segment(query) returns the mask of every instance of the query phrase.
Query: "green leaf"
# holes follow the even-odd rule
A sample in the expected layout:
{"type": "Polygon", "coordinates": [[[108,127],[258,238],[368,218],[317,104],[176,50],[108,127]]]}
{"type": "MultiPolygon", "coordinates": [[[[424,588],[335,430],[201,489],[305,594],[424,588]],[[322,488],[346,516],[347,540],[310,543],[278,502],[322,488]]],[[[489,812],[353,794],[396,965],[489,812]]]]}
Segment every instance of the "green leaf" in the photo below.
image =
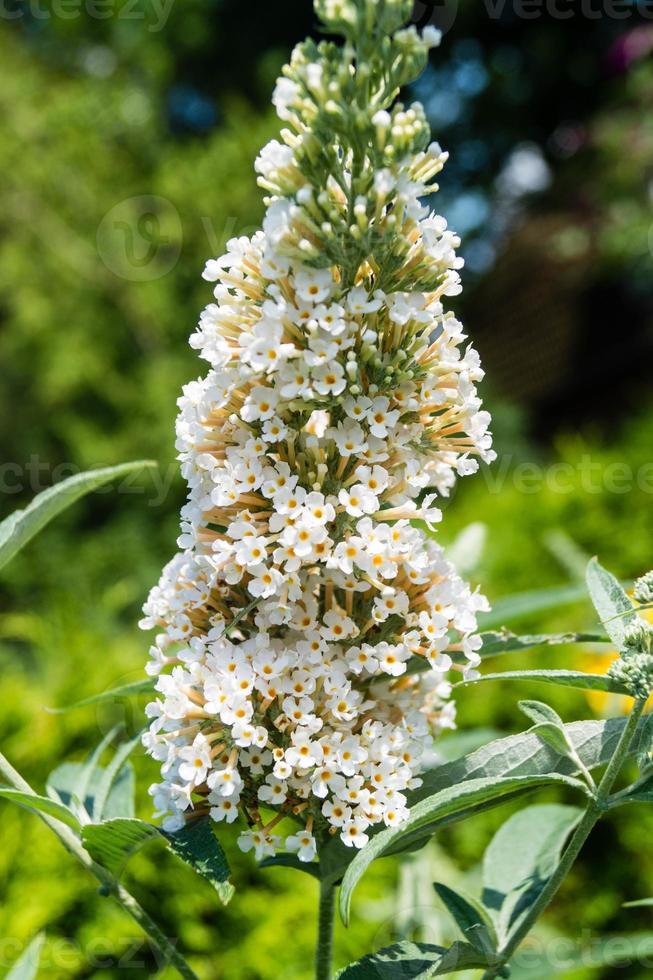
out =
{"type": "Polygon", "coordinates": [[[557,804],[537,804],[521,810],[506,821],[495,835],[486,850],[483,861],[483,903],[491,912],[499,934],[499,943],[503,945],[521,916],[535,901],[558,863],[566,841],[582,815],[582,811],[575,807],[557,804]]]}
{"type": "Polygon", "coordinates": [[[97,783],[97,788],[94,796],[92,818],[96,822],[105,818],[105,808],[112,788],[128,757],[134,749],[141,741],[140,731],[136,736],[119,746],[108,766],[103,770],[97,783]]]}
{"type": "MultiPolygon", "coordinates": [[[[551,772],[572,774],[578,771],[573,762],[543,743],[537,736],[528,731],[496,740],[461,758],[428,771],[422,775],[423,785],[409,797],[411,804],[447,787],[467,780],[485,777],[503,778],[509,776],[540,774],[551,772]]],[[[571,723],[564,726],[566,734],[582,762],[590,770],[607,763],[613,754],[626,723],[624,717],[600,721],[591,720],[571,723]]],[[[648,746],[653,730],[653,716],[648,715],[640,723],[629,753],[636,755],[641,746],[648,746]]]]}
{"type": "Polygon", "coordinates": [[[37,815],[46,815],[56,819],[65,824],[76,832],[80,832],[80,825],[75,815],[65,806],[49,798],[0,786],[0,797],[12,802],[37,815]]]}
{"type": "MultiPolygon", "coordinates": [[[[130,764],[123,766],[114,781],[103,809],[104,819],[119,817],[131,818],[134,814],[134,773],[130,764]]],[[[71,806],[76,798],[75,789],[78,786],[85,767],[85,763],[64,763],[53,771],[48,778],[46,785],[48,793],[66,805],[71,806]]],[[[88,784],[84,800],[79,801],[88,815],[93,813],[95,805],[95,797],[101,780],[105,771],[102,767],[96,767],[88,784]]]]}
{"type": "Polygon", "coordinates": [[[156,466],[155,462],[142,460],[79,474],[62,481],[37,495],[27,507],[14,513],[0,523],[0,569],[5,565],[47,524],[60,513],[82,497],[107,483],[143,468],[156,466]]]}
{"type": "Polygon", "coordinates": [[[303,862],[294,854],[282,852],[265,859],[258,864],[259,868],[264,869],[272,867],[286,867],[306,873],[320,881],[320,868],[318,863],[314,862],[303,862]]]}
{"type": "Polygon", "coordinates": [[[87,851],[94,860],[113,873],[116,877],[120,877],[127,861],[148,842],[154,838],[161,839],[161,833],[157,828],[137,819],[115,818],[99,823],[87,824],[82,831],[82,841],[87,851]]]}
{"type": "Polygon", "coordinates": [[[553,646],[580,643],[608,643],[608,637],[602,634],[594,633],[573,633],[555,634],[517,635],[504,628],[497,631],[489,631],[480,634],[482,644],[479,653],[483,659],[541,646],[553,646]]]}
{"type": "Polygon", "coordinates": [[[153,692],[156,681],[153,677],[117,687],[83,699],[77,702],[58,708],[47,708],[48,712],[56,714],[65,712],[82,707],[108,702],[117,702],[122,698],[153,692]]]}
{"type": "Polygon", "coordinates": [[[488,912],[480,902],[474,898],[455,891],[444,884],[436,882],[433,886],[438,896],[463,934],[465,939],[485,956],[491,956],[497,950],[497,938],[493,923],[488,912]]]}
{"type": "Polygon", "coordinates": [[[347,923],[354,889],[369,866],[374,860],[387,854],[399,844],[413,843],[431,835],[438,826],[452,822],[451,818],[461,819],[463,813],[466,817],[488,803],[494,806],[524,792],[542,785],[558,783],[585,790],[584,784],[570,778],[553,773],[547,774],[501,778],[483,778],[468,780],[458,785],[451,785],[411,807],[410,815],[400,827],[385,829],[371,838],[368,844],[358,852],[345,873],[340,894],[340,909],[343,922],[347,923]]]}
{"type": "MultiPolygon", "coordinates": [[[[595,971],[601,967],[620,966],[633,968],[641,960],[643,969],[650,969],[650,958],[653,954],[653,933],[641,933],[628,936],[609,936],[596,939],[589,947],[575,946],[566,941],[563,956],[556,952],[554,942],[551,953],[529,950],[527,955],[521,956],[517,954],[511,968],[511,980],[549,980],[553,977],[578,976],[579,969],[595,971]]],[[[625,975],[632,976],[629,970],[625,975]]]]}
{"type": "Polygon", "coordinates": [[[568,754],[573,749],[566,735],[564,723],[560,717],[550,705],[537,701],[525,700],[518,703],[520,709],[534,724],[533,731],[552,745],[555,750],[562,754],[568,754]]]}
{"type": "Polygon", "coordinates": [[[89,788],[92,781],[95,789],[93,796],[93,808],[95,804],[94,800],[98,787],[98,782],[95,778],[95,774],[100,768],[99,764],[103,754],[121,730],[123,725],[119,724],[111,729],[94,749],[86,760],[77,771],[79,775],[76,783],[71,788],[69,806],[81,805],[86,811],[86,815],[92,819],[93,809],[89,809],[86,804],[89,794],[89,788]]]}
{"type": "Polygon", "coordinates": [[[465,943],[455,943],[448,949],[433,945],[404,941],[371,954],[337,974],[336,980],[423,980],[469,969],[486,967],[489,961],[473,947],[465,943]]]}
{"type": "Polygon", "coordinates": [[[597,559],[593,558],[589,563],[587,569],[587,584],[592,601],[602,623],[611,639],[620,651],[624,648],[625,634],[629,624],[636,618],[636,613],[631,601],[617,579],[609,572],[601,566],[597,559]]]}
{"type": "Polygon", "coordinates": [[[623,903],[622,907],[625,908],[650,907],[653,907],[653,898],[646,898],[642,899],[623,903]]]}
{"type": "Polygon", "coordinates": [[[39,965],[42,947],[45,937],[43,933],[39,933],[32,940],[26,949],[6,975],[5,980],[34,980],[37,974],[39,965]]]}
{"type": "Polygon", "coordinates": [[[624,685],[606,675],[589,674],[577,671],[553,669],[549,670],[536,670],[510,671],[487,674],[474,679],[456,683],[453,687],[467,686],[487,681],[502,680],[521,680],[558,686],[628,695],[632,696],[624,685]]]}
{"type": "MultiPolygon", "coordinates": [[[[437,766],[422,774],[422,786],[408,795],[411,806],[441,790],[474,779],[486,777],[498,778],[549,773],[576,774],[579,770],[577,764],[566,755],[556,751],[533,732],[525,732],[493,740],[482,747],[461,757],[437,766]]],[[[584,766],[590,770],[606,764],[613,755],[626,723],[624,717],[600,721],[592,720],[565,724],[565,732],[584,766]]],[[[324,881],[338,882],[357,855],[335,836],[322,850],[320,856],[320,876],[324,881]]],[[[653,730],[653,716],[645,716],[640,723],[629,753],[634,756],[643,748],[648,748],[653,730]]]]}
{"type": "Polygon", "coordinates": [[[174,853],[209,881],[215,888],[223,904],[227,904],[231,900],[234,890],[233,886],[229,883],[230,869],[224,852],[212,829],[208,818],[201,818],[190,822],[181,830],[173,834],[164,835],[174,853]]]}
{"type": "Polygon", "coordinates": [[[495,600],[490,612],[479,614],[478,619],[479,627],[483,630],[491,630],[503,626],[505,622],[553,609],[581,601],[586,598],[586,589],[581,585],[572,584],[522,592],[495,600]]]}

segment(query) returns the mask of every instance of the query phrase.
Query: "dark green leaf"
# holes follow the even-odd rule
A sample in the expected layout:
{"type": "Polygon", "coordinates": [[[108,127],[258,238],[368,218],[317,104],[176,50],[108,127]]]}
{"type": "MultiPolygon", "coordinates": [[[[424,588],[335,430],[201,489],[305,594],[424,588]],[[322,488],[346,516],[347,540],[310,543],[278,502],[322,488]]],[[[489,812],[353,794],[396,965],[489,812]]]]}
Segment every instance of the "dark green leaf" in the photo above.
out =
{"type": "Polygon", "coordinates": [[[320,866],[315,862],[304,862],[300,861],[297,855],[288,853],[279,853],[271,857],[264,859],[258,866],[263,869],[274,867],[282,867],[291,868],[308,874],[320,881],[320,866]]]}
{"type": "Polygon", "coordinates": [[[552,670],[531,670],[502,672],[483,675],[477,678],[457,683],[454,687],[466,686],[487,681],[501,681],[512,680],[532,682],[586,690],[607,692],[628,695],[629,691],[625,686],[607,675],[598,675],[575,671],[551,669],[552,670]]]}
{"type": "Polygon", "coordinates": [[[192,867],[201,875],[211,882],[225,906],[230,900],[235,889],[229,882],[230,869],[224,852],[212,829],[208,818],[200,818],[190,822],[181,830],[173,834],[165,834],[168,844],[175,854],[192,867]]]}
{"type": "Polygon", "coordinates": [[[157,828],[139,820],[133,819],[115,818],[100,823],[88,824],[82,829],[82,841],[87,851],[94,860],[113,873],[116,877],[120,877],[128,859],[153,838],[161,839],[161,834],[157,828]]]}
{"type": "Polygon", "coordinates": [[[38,494],[26,508],[16,512],[0,523],[0,569],[6,564],[50,521],[80,498],[107,483],[138,470],[157,465],[152,461],[137,461],[116,466],[104,468],[73,476],[38,494]]]}
{"type": "Polygon", "coordinates": [[[493,923],[488,912],[479,901],[474,898],[455,891],[445,884],[435,882],[434,887],[436,892],[462,933],[465,939],[485,956],[490,956],[497,950],[497,938],[493,923]]]}
{"type": "Polygon", "coordinates": [[[626,630],[637,616],[631,601],[617,579],[609,572],[601,566],[597,559],[593,558],[588,564],[587,573],[587,584],[592,601],[602,623],[611,639],[616,645],[619,650],[623,649],[626,630]]]}
{"type": "Polygon", "coordinates": [[[376,952],[349,966],[338,974],[336,980],[423,980],[456,972],[476,968],[484,968],[489,962],[473,947],[465,943],[455,943],[448,949],[432,945],[404,941],[376,952]]]}
{"type": "Polygon", "coordinates": [[[6,975],[5,980],[33,980],[37,975],[42,948],[44,940],[44,934],[40,933],[35,936],[23,953],[6,975]]]}
{"type": "Polygon", "coordinates": [[[16,804],[31,812],[40,815],[44,814],[60,821],[78,833],[80,832],[80,825],[75,815],[65,806],[47,797],[42,797],[38,795],[20,791],[10,788],[0,787],[0,797],[16,804]]]}
{"type": "Polygon", "coordinates": [[[500,778],[493,777],[468,780],[458,785],[452,785],[412,806],[408,819],[399,827],[385,829],[371,838],[368,844],[357,854],[345,873],[340,894],[340,910],[344,923],[348,922],[352,894],[361,877],[374,860],[389,853],[398,844],[411,843],[431,835],[437,827],[461,814],[468,815],[487,804],[496,805],[514,796],[542,785],[557,783],[585,790],[584,785],[570,778],[553,773],[549,774],[500,778]]]}
{"type": "Polygon", "coordinates": [[[515,923],[537,898],[558,863],[565,843],[581,816],[583,811],[574,807],[556,804],[538,804],[522,809],[507,820],[495,835],[486,850],[483,861],[483,903],[491,912],[497,927],[500,945],[509,936],[515,923]]]}

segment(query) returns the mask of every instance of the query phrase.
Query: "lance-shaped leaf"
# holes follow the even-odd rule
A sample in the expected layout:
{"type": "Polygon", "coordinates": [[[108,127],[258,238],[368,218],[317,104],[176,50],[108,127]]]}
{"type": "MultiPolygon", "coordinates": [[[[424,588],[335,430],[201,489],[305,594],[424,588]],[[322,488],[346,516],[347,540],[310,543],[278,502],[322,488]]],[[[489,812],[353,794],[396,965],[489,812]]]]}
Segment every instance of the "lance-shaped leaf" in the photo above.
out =
{"type": "Polygon", "coordinates": [[[157,828],[137,819],[115,818],[96,824],[89,824],[84,827],[82,833],[82,842],[91,857],[117,877],[121,875],[128,860],[147,843],[153,839],[161,839],[161,834],[157,828]]]}
{"type": "Polygon", "coordinates": [[[340,894],[340,911],[344,922],[348,923],[351,900],[354,889],[369,866],[374,860],[387,854],[400,845],[412,844],[427,838],[440,826],[451,821],[452,817],[460,819],[460,814],[468,815],[488,805],[497,805],[515,796],[543,785],[554,784],[564,785],[586,791],[583,784],[571,778],[553,773],[540,775],[499,778],[484,778],[469,780],[459,785],[452,785],[414,805],[407,820],[398,828],[389,827],[372,837],[368,844],[357,854],[345,873],[340,894]]]}
{"type": "Polygon", "coordinates": [[[85,825],[82,832],[83,843],[93,858],[113,873],[120,874],[128,859],[152,839],[164,839],[170,850],[212,884],[223,904],[227,904],[233,894],[233,886],[229,883],[230,869],[224,852],[206,817],[190,821],[180,832],[168,833],[143,821],[135,819],[114,819],[85,825]]]}
{"type": "Polygon", "coordinates": [[[593,558],[589,563],[587,569],[587,584],[592,602],[606,631],[619,650],[623,650],[625,643],[625,635],[628,627],[636,617],[636,612],[631,601],[619,582],[613,575],[600,565],[597,559],[593,558]]]}
{"type": "Polygon", "coordinates": [[[115,480],[147,467],[152,467],[156,465],[153,461],[137,461],[75,475],[38,494],[27,507],[14,513],[0,523],[0,569],[6,564],[49,522],[83,496],[111,481],[115,480]]]}
{"type": "Polygon", "coordinates": [[[447,949],[433,945],[404,941],[378,951],[349,966],[338,974],[336,980],[407,980],[421,980],[476,968],[481,969],[489,965],[487,960],[471,945],[464,943],[456,943],[447,949]]]}
{"type": "Polygon", "coordinates": [[[519,708],[534,724],[533,731],[551,744],[553,748],[562,754],[574,755],[574,749],[566,734],[564,722],[551,706],[538,701],[528,700],[519,701],[519,708]]]}
{"type": "Polygon", "coordinates": [[[483,861],[483,904],[490,910],[498,931],[500,944],[504,944],[519,923],[522,916],[535,901],[558,864],[565,842],[583,814],[577,807],[555,804],[531,805],[513,815],[503,824],[486,849],[483,861]]]}
{"type": "Polygon", "coordinates": [[[574,633],[550,634],[518,635],[505,629],[480,633],[482,644],[479,653],[483,659],[534,648],[540,646],[554,646],[578,643],[604,643],[609,642],[607,635],[599,633],[578,632],[574,633]]]}
{"type": "MultiPolygon", "coordinates": [[[[578,765],[566,755],[557,751],[531,731],[496,739],[470,753],[425,772],[422,776],[422,786],[408,795],[411,806],[441,790],[471,780],[485,777],[498,778],[513,776],[552,773],[573,774],[580,771],[578,765]]],[[[624,717],[600,721],[591,720],[565,724],[565,731],[579,759],[589,771],[607,763],[614,753],[626,723],[624,717]]],[[[333,838],[322,850],[320,856],[320,877],[324,880],[338,882],[356,855],[337,838],[333,838]]],[[[653,731],[653,716],[645,716],[640,722],[629,753],[635,756],[643,747],[648,749],[653,731]]],[[[464,812],[447,819],[451,821],[467,816],[464,812]]],[[[419,841],[413,847],[420,846],[419,841]]]]}
{"type": "Polygon", "coordinates": [[[37,975],[44,938],[44,934],[41,933],[35,936],[23,953],[6,975],[5,980],[33,980],[37,975]]]}
{"type": "Polygon", "coordinates": [[[156,682],[154,678],[147,678],[111,689],[59,708],[47,708],[48,712],[54,714],[63,713],[77,708],[109,702],[114,703],[124,698],[135,696],[145,693],[150,693],[154,691],[154,687],[156,682]]]}
{"type": "Polygon", "coordinates": [[[644,899],[636,900],[625,903],[624,902],[622,908],[653,907],[653,898],[646,898],[644,899]]]}
{"type": "MultiPolygon", "coordinates": [[[[134,773],[130,764],[125,764],[113,780],[111,788],[102,810],[104,820],[119,817],[130,818],[134,816],[134,773]]],[[[64,763],[53,771],[48,777],[46,789],[51,796],[67,805],[73,805],[76,798],[76,788],[79,784],[85,767],[85,763],[64,763]]],[[[106,771],[101,767],[96,767],[88,783],[84,800],[79,802],[83,804],[88,817],[94,812],[96,794],[106,771]]]]}
{"type": "Polygon", "coordinates": [[[491,956],[496,953],[497,945],[497,937],[493,922],[488,911],[484,908],[483,904],[471,896],[455,891],[445,884],[436,882],[433,887],[447,910],[467,941],[485,956],[491,956]]]}
{"type": "Polygon", "coordinates": [[[486,674],[474,679],[457,683],[453,687],[467,686],[488,681],[501,680],[525,681],[585,690],[606,692],[632,696],[625,685],[613,679],[607,675],[600,675],[562,669],[510,671],[486,674]]]}
{"type": "Polygon", "coordinates": [[[274,867],[284,867],[303,872],[320,881],[320,868],[318,862],[304,862],[300,861],[296,854],[282,852],[265,859],[259,863],[259,867],[263,869],[274,867]]]}
{"type": "Polygon", "coordinates": [[[0,797],[16,804],[29,811],[39,815],[45,815],[57,819],[78,833],[81,829],[77,817],[64,805],[49,798],[0,786],[0,797]]]}
{"type": "Polygon", "coordinates": [[[94,821],[104,820],[107,803],[110,793],[128,757],[137,745],[141,743],[141,733],[138,734],[118,747],[112,759],[104,771],[100,774],[94,798],[92,816],[94,821]]]}

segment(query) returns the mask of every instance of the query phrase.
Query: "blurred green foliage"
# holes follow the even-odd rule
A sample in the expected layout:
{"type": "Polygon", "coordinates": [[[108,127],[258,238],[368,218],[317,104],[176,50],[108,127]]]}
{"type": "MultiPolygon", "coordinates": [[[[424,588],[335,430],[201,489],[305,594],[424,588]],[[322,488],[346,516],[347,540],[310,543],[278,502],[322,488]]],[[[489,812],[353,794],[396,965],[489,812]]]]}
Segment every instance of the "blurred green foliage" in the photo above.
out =
{"type": "MultiPolygon", "coordinates": [[[[160,475],[93,496],[45,531],[3,576],[0,600],[0,745],[36,787],[61,759],[80,759],[108,729],[116,712],[91,707],[60,716],[44,710],[141,677],[148,640],[136,630],[139,607],[173,548],[183,488],[174,465],[174,404],[182,384],[202,371],[185,341],[210,292],[198,273],[231,235],[252,232],[263,212],[251,165],[258,149],[278,128],[269,111],[259,109],[286,48],[311,25],[306,3],[288,5],[303,14],[284,26],[271,4],[245,15],[237,3],[209,4],[190,0],[173,6],[163,37],[125,20],[54,19],[18,31],[0,23],[0,107],[7,136],[0,144],[3,191],[0,213],[0,361],[0,431],[3,516],[51,482],[79,469],[150,455],[161,463],[160,475]],[[207,79],[203,94],[219,92],[220,125],[190,136],[174,114],[175,85],[207,79]]],[[[620,575],[631,578],[651,566],[653,410],[644,404],[627,421],[575,431],[570,423],[534,447],[520,414],[485,394],[497,420],[499,463],[463,484],[447,507],[441,536],[447,541],[472,520],[487,524],[487,546],[474,576],[491,598],[564,580],[576,573],[578,552],[561,545],[560,530],[620,575]]],[[[305,980],[310,976],[316,885],[310,878],[285,870],[258,871],[225,834],[238,890],[230,907],[221,910],[211,889],[156,845],[129,865],[128,884],[205,977],[226,980],[305,980]]],[[[95,887],[37,820],[3,804],[0,858],[0,970],[5,969],[37,930],[47,929],[43,976],[50,978],[151,977],[157,965],[135,928],[95,887]]],[[[594,114],[585,153],[563,165],[550,193],[561,213],[552,249],[586,250],[587,264],[650,288],[649,207],[644,191],[653,158],[650,133],[652,72],[645,62],[627,78],[618,103],[594,114]],[[589,229],[578,219],[579,209],[597,219],[589,229]]],[[[644,807],[632,807],[609,819],[593,838],[548,919],[549,926],[571,934],[649,928],[649,910],[621,911],[621,902],[651,894],[653,887],[652,818],[644,807]]],[[[524,33],[532,58],[507,74],[495,23],[493,67],[507,112],[500,116],[485,93],[450,128],[506,126],[483,180],[489,183],[510,145],[510,127],[534,139],[561,114],[572,75],[590,72],[580,52],[586,38],[577,24],[559,77],[555,71],[556,107],[541,110],[551,65],[550,31],[524,33]]],[[[337,965],[395,938],[402,923],[439,916],[433,894],[394,893],[396,863],[382,862],[362,881],[351,930],[337,929],[337,965]]],[[[542,690],[489,685],[459,694],[461,727],[514,731],[524,724],[514,707],[519,696],[542,696],[542,690]]],[[[504,810],[442,832],[438,862],[471,873],[504,810]]],[[[518,625],[545,631],[593,625],[589,606],[582,605],[518,625]]],[[[620,708],[567,691],[555,695],[555,706],[567,720],[620,708]]],[[[156,777],[153,763],[138,758],[140,815],[148,817],[147,785],[156,777]]],[[[571,652],[529,654],[540,665],[569,666],[571,652]]],[[[139,705],[118,712],[131,732],[140,725],[139,705]]],[[[473,4],[461,3],[462,22],[475,31],[473,4]]],[[[611,415],[612,387],[596,394],[611,415]]],[[[521,38],[513,24],[505,37],[521,38]]]]}

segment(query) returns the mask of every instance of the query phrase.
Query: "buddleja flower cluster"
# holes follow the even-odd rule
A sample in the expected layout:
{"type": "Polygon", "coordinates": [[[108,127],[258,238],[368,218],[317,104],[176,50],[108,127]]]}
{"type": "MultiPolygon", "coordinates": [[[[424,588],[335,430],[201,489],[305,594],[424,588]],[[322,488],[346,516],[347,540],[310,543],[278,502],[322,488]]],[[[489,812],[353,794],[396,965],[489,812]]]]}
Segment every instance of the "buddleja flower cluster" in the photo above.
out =
{"type": "Polygon", "coordinates": [[[479,659],[476,614],[487,602],[464,583],[427,530],[442,516],[435,503],[461,477],[493,458],[488,422],[474,387],[482,377],[479,359],[445,302],[460,291],[456,236],[425,203],[447,156],[430,138],[421,106],[393,104],[400,86],[418,74],[437,35],[401,29],[410,5],[402,0],[323,0],[316,5],[328,34],[342,34],[345,45],[304,43],[297,48],[273,95],[284,128],[255,161],[260,184],[269,194],[262,232],[229,241],[227,254],[206,264],[204,278],[214,283],[215,302],[205,308],[190,343],[211,366],[205,377],[186,386],[178,405],[177,446],[190,497],[183,510],[179,551],[148,598],[143,626],[163,628],[153,648],[149,673],[160,674],[145,745],[161,765],[163,781],[150,790],[170,832],[201,813],[229,823],[241,815],[248,824],[238,843],[261,858],[284,846],[310,862],[320,841],[337,832],[348,846],[362,847],[372,825],[397,825],[407,817],[407,791],[419,785],[420,766],[434,733],[454,724],[448,670],[472,671],[479,659]],[[283,816],[295,817],[300,830],[283,841],[273,831],[283,816]]]}

